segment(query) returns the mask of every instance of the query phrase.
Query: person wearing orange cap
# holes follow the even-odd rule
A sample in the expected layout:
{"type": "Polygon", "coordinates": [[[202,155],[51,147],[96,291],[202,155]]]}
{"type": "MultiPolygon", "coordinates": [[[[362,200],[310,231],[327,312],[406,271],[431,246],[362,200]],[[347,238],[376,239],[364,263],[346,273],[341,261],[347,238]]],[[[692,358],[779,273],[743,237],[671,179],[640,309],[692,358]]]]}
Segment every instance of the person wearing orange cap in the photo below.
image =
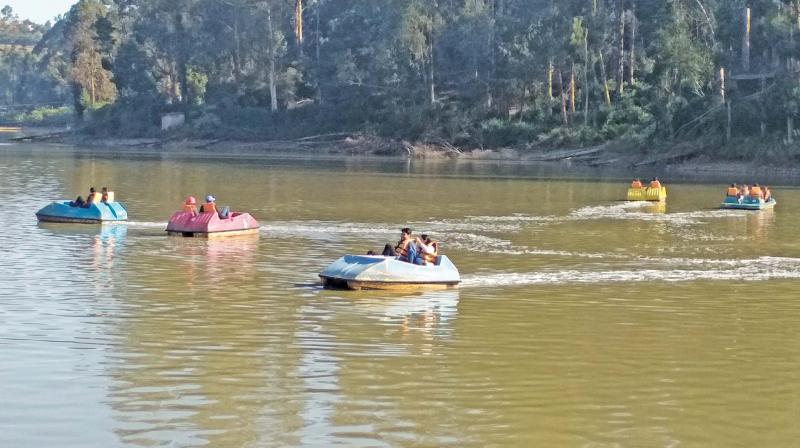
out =
{"type": "Polygon", "coordinates": [[[197,214],[196,202],[196,198],[193,196],[189,196],[183,205],[183,212],[188,213],[197,214]]]}

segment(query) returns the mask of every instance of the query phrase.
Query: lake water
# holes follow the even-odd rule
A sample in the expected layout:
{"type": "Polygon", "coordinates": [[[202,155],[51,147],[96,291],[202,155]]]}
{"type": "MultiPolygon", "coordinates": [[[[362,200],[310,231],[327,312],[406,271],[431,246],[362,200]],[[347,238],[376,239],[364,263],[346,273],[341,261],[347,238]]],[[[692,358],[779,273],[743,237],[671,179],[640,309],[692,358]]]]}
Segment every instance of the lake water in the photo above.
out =
{"type": "Polygon", "coordinates": [[[342,159],[284,159],[239,155],[95,152],[66,147],[0,146],[0,281],[0,447],[168,447],[399,446],[434,447],[533,446],[549,447],[796,446],[800,438],[800,190],[777,184],[775,212],[718,211],[725,182],[701,184],[664,179],[671,194],[665,206],[621,202],[627,181],[511,164],[342,159]],[[440,239],[465,280],[458,290],[415,294],[321,290],[316,273],[343,254],[379,250],[406,225],[440,239]],[[264,225],[259,237],[216,241],[166,237],[163,227],[185,196],[211,193],[236,210],[250,211],[264,225]],[[53,200],[85,194],[89,186],[107,186],[128,206],[130,223],[107,226],[36,224],[35,211],[53,200]]]}

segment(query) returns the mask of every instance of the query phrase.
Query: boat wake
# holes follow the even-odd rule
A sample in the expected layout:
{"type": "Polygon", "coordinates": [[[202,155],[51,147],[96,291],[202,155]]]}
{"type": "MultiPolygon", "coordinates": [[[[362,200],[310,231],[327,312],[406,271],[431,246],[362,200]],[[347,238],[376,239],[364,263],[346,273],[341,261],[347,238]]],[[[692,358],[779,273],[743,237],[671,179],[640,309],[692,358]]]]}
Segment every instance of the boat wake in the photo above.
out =
{"type": "MultiPolygon", "coordinates": [[[[487,229],[480,223],[464,223],[459,226],[457,222],[444,220],[421,223],[412,223],[412,228],[422,229],[435,235],[445,247],[474,252],[497,255],[518,255],[570,257],[599,259],[604,258],[630,258],[624,255],[601,253],[582,253],[567,251],[538,249],[517,245],[506,239],[470,232],[477,230],[491,232],[491,230],[499,231],[497,227],[487,229]]],[[[357,236],[362,240],[370,240],[391,242],[396,241],[399,225],[385,225],[316,221],[300,221],[298,222],[274,222],[262,227],[262,232],[268,237],[302,237],[314,240],[326,241],[339,240],[343,236],[357,236]]]]}
{"type": "Polygon", "coordinates": [[[654,222],[663,222],[668,224],[681,225],[699,224],[708,219],[725,219],[734,217],[741,218],[753,215],[743,211],[717,210],[705,210],[688,212],[666,213],[658,211],[658,207],[663,205],[656,203],[640,202],[625,202],[611,205],[589,206],[577,209],[568,215],[567,220],[598,220],[605,219],[649,221],[654,222]]]}
{"type": "Polygon", "coordinates": [[[125,224],[130,228],[137,228],[148,229],[157,228],[166,229],[167,222],[147,222],[129,221],[125,224]]]}
{"type": "MultiPolygon", "coordinates": [[[[631,269],[595,271],[578,269],[521,273],[496,273],[485,275],[466,275],[462,277],[462,287],[483,287],[543,285],[584,284],[652,282],[686,282],[699,280],[756,282],[778,279],[800,279],[800,258],[763,257],[752,260],[697,260],[677,259],[671,260],[671,264],[683,264],[679,269],[631,269]]],[[[652,261],[662,263],[670,259],[652,261]]]]}

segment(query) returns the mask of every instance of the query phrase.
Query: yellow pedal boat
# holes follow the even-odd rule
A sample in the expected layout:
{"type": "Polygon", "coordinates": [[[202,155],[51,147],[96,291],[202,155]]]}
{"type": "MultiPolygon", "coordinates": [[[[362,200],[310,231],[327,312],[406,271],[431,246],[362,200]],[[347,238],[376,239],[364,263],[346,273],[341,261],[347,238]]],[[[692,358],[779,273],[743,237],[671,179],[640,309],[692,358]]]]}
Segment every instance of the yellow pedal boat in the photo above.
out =
{"type": "Polygon", "coordinates": [[[627,201],[647,201],[658,202],[665,201],[667,197],[667,188],[663,186],[659,188],[644,187],[640,188],[629,188],[627,194],[627,201]]]}

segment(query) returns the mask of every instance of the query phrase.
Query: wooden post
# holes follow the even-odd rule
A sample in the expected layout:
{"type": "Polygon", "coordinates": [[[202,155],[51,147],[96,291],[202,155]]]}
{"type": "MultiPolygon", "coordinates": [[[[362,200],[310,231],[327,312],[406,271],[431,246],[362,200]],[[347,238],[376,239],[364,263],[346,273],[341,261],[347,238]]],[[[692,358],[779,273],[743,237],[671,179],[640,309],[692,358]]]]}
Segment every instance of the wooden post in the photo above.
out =
{"type": "Polygon", "coordinates": [[[751,23],[751,11],[750,7],[747,7],[745,17],[745,31],[743,43],[742,58],[742,65],[745,72],[750,72],[750,45],[751,23]]]}

